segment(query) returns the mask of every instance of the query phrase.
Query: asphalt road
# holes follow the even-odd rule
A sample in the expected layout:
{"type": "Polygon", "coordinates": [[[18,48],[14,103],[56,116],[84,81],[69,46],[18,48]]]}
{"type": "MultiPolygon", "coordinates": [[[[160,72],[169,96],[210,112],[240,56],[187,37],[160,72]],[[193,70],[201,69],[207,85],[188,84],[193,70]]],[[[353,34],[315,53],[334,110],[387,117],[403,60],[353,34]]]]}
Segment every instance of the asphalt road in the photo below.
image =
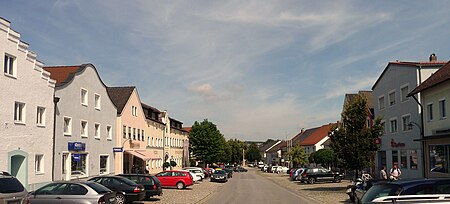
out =
{"type": "Polygon", "coordinates": [[[318,203],[300,196],[289,190],[274,183],[262,176],[257,174],[253,168],[249,168],[249,171],[245,173],[241,173],[235,172],[232,178],[225,184],[221,190],[215,194],[204,203],[209,204],[226,204],[230,203],[237,204],[241,203],[250,204],[266,204],[299,203],[305,204],[312,203],[318,203]]]}

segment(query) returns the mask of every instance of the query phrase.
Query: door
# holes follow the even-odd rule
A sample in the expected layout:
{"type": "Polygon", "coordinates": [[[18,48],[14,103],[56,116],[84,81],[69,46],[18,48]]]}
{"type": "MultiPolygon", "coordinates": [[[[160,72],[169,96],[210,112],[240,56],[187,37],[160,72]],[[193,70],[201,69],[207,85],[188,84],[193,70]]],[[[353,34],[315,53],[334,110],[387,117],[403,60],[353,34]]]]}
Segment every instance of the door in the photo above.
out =
{"type": "Polygon", "coordinates": [[[27,166],[25,156],[21,155],[15,155],[11,157],[11,175],[16,177],[25,187],[29,187],[27,185],[27,166]]]}

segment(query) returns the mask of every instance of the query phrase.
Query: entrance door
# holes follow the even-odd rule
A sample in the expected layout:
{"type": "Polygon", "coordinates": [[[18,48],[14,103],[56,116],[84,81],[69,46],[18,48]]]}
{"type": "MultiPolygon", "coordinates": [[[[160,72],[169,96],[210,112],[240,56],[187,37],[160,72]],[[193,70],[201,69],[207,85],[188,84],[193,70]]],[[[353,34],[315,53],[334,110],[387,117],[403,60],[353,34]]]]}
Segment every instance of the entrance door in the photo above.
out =
{"type": "Polygon", "coordinates": [[[19,155],[15,155],[11,157],[11,175],[16,177],[26,188],[27,186],[27,166],[25,158],[25,156],[19,155]]]}
{"type": "Polygon", "coordinates": [[[70,174],[68,172],[68,167],[67,169],[68,163],[68,155],[70,154],[66,153],[63,153],[62,156],[61,164],[62,174],[62,179],[65,180],[70,180],[70,174]]]}

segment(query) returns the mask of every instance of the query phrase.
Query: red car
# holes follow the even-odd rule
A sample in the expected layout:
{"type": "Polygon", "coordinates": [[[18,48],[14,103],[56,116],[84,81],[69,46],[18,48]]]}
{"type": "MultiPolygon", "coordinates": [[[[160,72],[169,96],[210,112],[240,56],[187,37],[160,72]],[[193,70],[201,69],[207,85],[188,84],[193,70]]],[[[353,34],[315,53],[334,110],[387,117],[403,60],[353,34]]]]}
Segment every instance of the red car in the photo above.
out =
{"type": "Polygon", "coordinates": [[[190,173],[186,171],[168,170],[170,171],[167,171],[161,172],[155,175],[160,181],[162,186],[165,187],[175,187],[179,189],[183,189],[189,186],[193,185],[193,179],[190,173]]]}

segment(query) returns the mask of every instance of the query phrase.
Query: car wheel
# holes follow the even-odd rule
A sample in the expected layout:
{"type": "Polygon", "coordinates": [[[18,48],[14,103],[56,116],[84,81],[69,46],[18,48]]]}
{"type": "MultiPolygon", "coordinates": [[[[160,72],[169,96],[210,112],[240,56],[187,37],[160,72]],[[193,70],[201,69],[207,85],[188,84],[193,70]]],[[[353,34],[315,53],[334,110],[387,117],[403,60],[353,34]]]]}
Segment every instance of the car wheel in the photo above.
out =
{"type": "Polygon", "coordinates": [[[126,203],[126,199],[124,195],[122,194],[117,194],[116,197],[116,204],[125,204],[126,203]]]}
{"type": "Polygon", "coordinates": [[[310,177],[309,179],[308,177],[308,183],[310,184],[314,184],[315,181],[314,178],[310,177]]]}
{"type": "Polygon", "coordinates": [[[338,176],[337,175],[334,179],[335,184],[336,183],[340,183],[341,182],[341,178],[338,176]]]}
{"type": "Polygon", "coordinates": [[[184,189],[185,187],[184,183],[180,182],[179,181],[176,185],[177,189],[184,189]]]}

